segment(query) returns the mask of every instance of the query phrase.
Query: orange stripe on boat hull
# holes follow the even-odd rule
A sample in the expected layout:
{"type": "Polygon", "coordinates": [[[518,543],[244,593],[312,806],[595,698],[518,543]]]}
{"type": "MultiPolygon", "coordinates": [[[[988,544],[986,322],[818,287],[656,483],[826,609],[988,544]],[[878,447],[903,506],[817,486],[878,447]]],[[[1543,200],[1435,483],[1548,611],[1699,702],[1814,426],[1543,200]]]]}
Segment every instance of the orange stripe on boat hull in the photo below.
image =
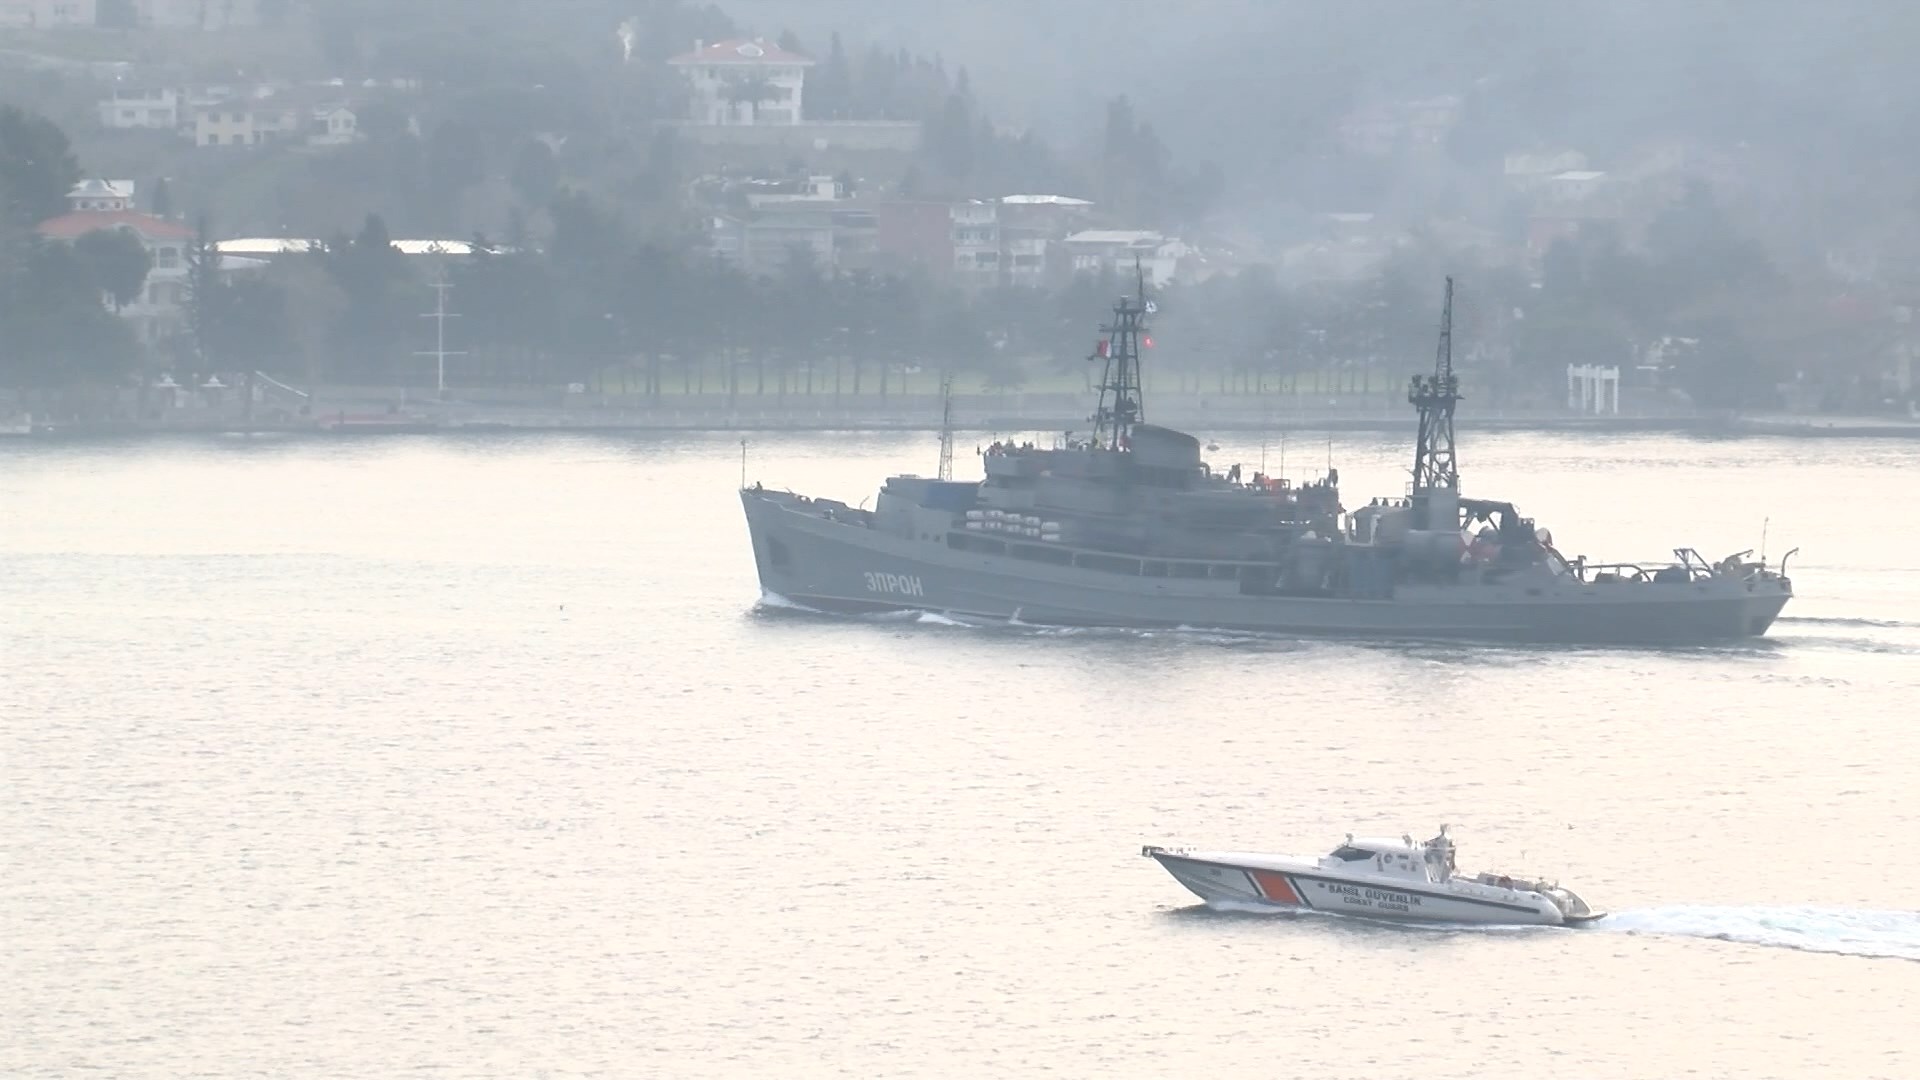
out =
{"type": "Polygon", "coordinates": [[[1285,875],[1273,870],[1248,870],[1265,897],[1272,903],[1301,906],[1302,901],[1285,875]]]}

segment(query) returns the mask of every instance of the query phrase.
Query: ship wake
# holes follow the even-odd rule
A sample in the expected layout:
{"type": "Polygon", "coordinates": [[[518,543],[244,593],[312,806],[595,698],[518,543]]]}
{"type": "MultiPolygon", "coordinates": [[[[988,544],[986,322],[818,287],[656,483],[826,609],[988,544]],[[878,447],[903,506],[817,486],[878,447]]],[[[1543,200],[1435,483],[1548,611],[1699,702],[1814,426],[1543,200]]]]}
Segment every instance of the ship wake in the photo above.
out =
{"type": "MultiPolygon", "coordinates": [[[[1907,644],[1893,637],[1798,633],[1701,645],[1659,646],[1572,645],[1555,643],[1473,642],[1447,638],[1403,637],[1350,637],[1181,625],[1172,627],[1070,626],[1028,622],[1019,611],[1005,618],[932,611],[902,610],[860,613],[827,610],[765,590],[754,608],[755,613],[870,623],[1009,632],[1027,637],[1152,642],[1158,640],[1187,644],[1263,651],[1294,651],[1336,643],[1363,648],[1396,650],[1439,650],[1435,658],[1444,660],[1469,647],[1475,660],[1504,657],[1523,660],[1547,651],[1552,653],[1651,649],[1714,656],[1773,655],[1785,647],[1900,655],[1920,655],[1920,644],[1907,644]]],[[[1858,620],[1801,620],[1801,624],[1841,624],[1870,631],[1901,628],[1909,624],[1858,620]]]]}
{"type": "MultiPolygon", "coordinates": [[[[1691,938],[1823,954],[1920,962],[1920,912],[1802,906],[1670,906],[1627,911],[1610,915],[1576,930],[1580,934],[1613,933],[1644,937],[1691,938]]],[[[1498,934],[1532,934],[1564,932],[1558,927],[1402,923],[1225,902],[1211,902],[1189,910],[1287,918],[1320,917],[1414,932],[1498,934]]]]}
{"type": "Polygon", "coordinates": [[[1839,627],[1850,627],[1884,629],[1913,629],[1920,628],[1920,621],[1891,619],[1803,616],[1791,616],[1783,615],[1776,619],[1776,623],[1839,627]]]}

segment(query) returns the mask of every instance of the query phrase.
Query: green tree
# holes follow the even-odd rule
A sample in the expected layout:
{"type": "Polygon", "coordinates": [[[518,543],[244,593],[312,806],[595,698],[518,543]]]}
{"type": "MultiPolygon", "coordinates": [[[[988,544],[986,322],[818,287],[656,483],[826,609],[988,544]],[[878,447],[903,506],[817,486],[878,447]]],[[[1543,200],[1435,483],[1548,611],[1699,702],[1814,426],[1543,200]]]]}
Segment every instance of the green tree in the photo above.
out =
{"type": "Polygon", "coordinates": [[[28,228],[66,212],[66,195],[80,179],[80,170],[64,132],[44,118],[12,106],[0,106],[0,213],[15,224],[28,228]]]}
{"type": "Polygon", "coordinates": [[[301,360],[309,395],[308,410],[314,409],[313,399],[334,355],[332,342],[338,322],[347,314],[348,300],[336,285],[327,265],[329,256],[324,252],[284,258],[269,267],[267,281],[278,289],[282,297],[289,358],[301,360]]]}
{"type": "Polygon", "coordinates": [[[279,284],[253,272],[227,280],[223,275],[207,320],[206,355],[218,369],[269,370],[291,375],[290,366],[300,355],[291,330],[287,292],[279,284]]]}
{"type": "Polygon", "coordinates": [[[1770,283],[1775,273],[1763,251],[1734,226],[1706,184],[1694,181],[1678,201],[1661,212],[1647,225],[1646,246],[1678,304],[1716,290],[1752,288],[1770,283]]]}
{"type": "Polygon", "coordinates": [[[853,75],[839,32],[834,32],[831,36],[827,58],[811,75],[807,82],[806,100],[808,114],[822,120],[844,120],[853,112],[853,75]]]}
{"type": "Polygon", "coordinates": [[[509,179],[514,191],[527,206],[545,206],[553,197],[559,185],[559,168],[551,148],[542,140],[530,138],[523,142],[515,156],[509,179]]]}
{"type": "Polygon", "coordinates": [[[1107,207],[1136,221],[1147,223],[1164,216],[1178,200],[1172,173],[1170,155],[1150,124],[1140,121],[1130,100],[1123,95],[1108,102],[1100,166],[1101,198],[1107,207]]]}
{"type": "Polygon", "coordinates": [[[211,226],[206,214],[196,217],[194,234],[185,245],[184,258],[186,273],[184,304],[186,309],[191,356],[186,358],[192,370],[204,370],[203,362],[211,357],[214,313],[220,308],[220,256],[211,238],[211,226]]]}
{"type": "Polygon", "coordinates": [[[341,359],[340,374],[384,383],[399,377],[407,370],[404,360],[412,353],[412,333],[422,299],[418,286],[399,251],[393,247],[384,221],[377,215],[368,215],[356,236],[329,244],[324,264],[346,303],[334,325],[331,341],[341,359]]]}
{"type": "Polygon", "coordinates": [[[451,269],[450,303],[459,312],[475,372],[510,382],[539,383],[549,374],[544,367],[556,330],[555,293],[548,261],[522,248],[498,254],[476,247],[474,254],[457,262],[451,269]]]}
{"type": "Polygon", "coordinates": [[[45,390],[104,384],[119,378],[135,366],[139,348],[127,323],[110,313],[100,302],[100,293],[85,264],[69,245],[29,240],[14,254],[19,258],[15,271],[0,278],[0,320],[8,329],[0,338],[0,378],[19,388],[45,390]]]}
{"type": "Polygon", "coordinates": [[[786,91],[759,77],[741,77],[728,82],[721,92],[730,105],[748,104],[749,108],[748,123],[754,122],[757,118],[758,108],[764,102],[785,100],[786,91]]]}
{"type": "Polygon", "coordinates": [[[1688,336],[1697,339],[1698,345],[1682,360],[1678,374],[1680,385],[1698,407],[1713,409],[1778,407],[1778,396],[1775,380],[1780,373],[1760,360],[1739,324],[1723,316],[1709,315],[1685,328],[1688,336]]]}
{"type": "Polygon", "coordinates": [[[450,213],[461,193],[485,180],[488,164],[485,143],[472,127],[458,123],[444,123],[435,128],[427,142],[426,177],[430,189],[434,194],[437,206],[450,213]]]}
{"type": "Polygon", "coordinates": [[[138,237],[128,229],[94,229],[76,239],[72,247],[89,281],[110,299],[116,312],[140,296],[153,263],[152,257],[138,237]]]}
{"type": "Polygon", "coordinates": [[[356,131],[371,143],[389,143],[411,138],[408,126],[408,117],[404,110],[392,102],[375,100],[367,103],[355,109],[356,131]]]}
{"type": "Polygon", "coordinates": [[[970,99],[959,93],[950,94],[936,121],[927,132],[927,146],[931,159],[940,174],[953,181],[965,180],[972,173],[975,160],[973,109],[970,99]]]}
{"type": "Polygon", "coordinates": [[[549,212],[554,227],[548,249],[556,297],[553,347],[568,378],[611,364],[624,355],[627,336],[626,298],[635,283],[628,279],[635,244],[626,224],[582,194],[568,191],[556,198],[549,212]]]}

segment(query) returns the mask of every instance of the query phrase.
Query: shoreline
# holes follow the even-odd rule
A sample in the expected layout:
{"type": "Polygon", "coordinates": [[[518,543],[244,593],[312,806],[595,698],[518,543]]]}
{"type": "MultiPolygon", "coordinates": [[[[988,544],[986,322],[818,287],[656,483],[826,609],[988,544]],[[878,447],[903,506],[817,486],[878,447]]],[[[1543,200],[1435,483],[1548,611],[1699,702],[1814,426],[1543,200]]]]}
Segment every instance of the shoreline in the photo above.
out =
{"type": "MultiPolygon", "coordinates": [[[[135,401],[96,402],[92,419],[71,411],[63,418],[0,413],[0,438],[128,438],[163,434],[325,436],[589,432],[615,434],[794,432],[938,432],[945,402],[937,395],[769,396],[764,399],[703,395],[627,401],[548,395],[522,390],[456,390],[444,399],[387,386],[322,386],[310,415],[303,415],[310,399],[273,385],[248,408],[241,395],[227,389],[216,395],[185,395],[138,419],[135,401]]],[[[1584,414],[1553,406],[1468,403],[1454,417],[1459,431],[1618,434],[1677,434],[1701,437],[1920,438],[1920,418],[1897,415],[1806,415],[1642,408],[1615,415],[1584,414]]],[[[1206,394],[1171,394],[1148,402],[1147,419],[1206,440],[1229,434],[1374,433],[1408,437],[1417,420],[1405,401],[1384,399],[1268,399],[1206,394]]],[[[1087,431],[1090,401],[1075,393],[953,395],[950,405],[952,429],[995,437],[1087,431]]]]}
{"type": "MultiPolygon", "coordinates": [[[[915,416],[854,413],[831,410],[750,411],[729,415],[560,415],[502,416],[495,410],[475,410],[493,415],[401,416],[346,420],[250,422],[239,418],[203,417],[148,421],[73,421],[0,430],[0,437],[21,441],[115,439],[171,435],[341,437],[590,433],[617,434],[685,434],[877,432],[937,433],[940,425],[915,416]]],[[[1512,415],[1477,418],[1458,416],[1456,426],[1460,431],[1619,434],[1671,434],[1727,438],[1920,438],[1920,422],[1870,417],[1607,417],[1512,415]]],[[[1290,414],[1285,416],[1166,416],[1165,424],[1203,437],[1215,433],[1405,433],[1412,422],[1404,416],[1290,414]]],[[[954,431],[972,434],[1077,431],[1088,424],[1084,416],[984,416],[955,418],[954,431]]]]}

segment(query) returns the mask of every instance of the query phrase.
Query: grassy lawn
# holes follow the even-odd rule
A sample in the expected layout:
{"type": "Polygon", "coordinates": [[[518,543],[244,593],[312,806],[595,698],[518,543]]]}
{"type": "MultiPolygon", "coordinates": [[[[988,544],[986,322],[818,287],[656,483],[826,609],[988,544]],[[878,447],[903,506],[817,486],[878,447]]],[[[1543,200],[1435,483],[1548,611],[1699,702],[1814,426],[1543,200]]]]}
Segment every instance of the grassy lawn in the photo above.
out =
{"type": "MultiPolygon", "coordinates": [[[[1146,375],[1142,389],[1148,394],[1202,393],[1283,399],[1301,396],[1383,396],[1397,393],[1404,383],[1400,374],[1376,371],[1342,370],[1266,376],[1264,380],[1230,377],[1223,381],[1218,373],[1198,372],[1183,379],[1167,373],[1146,375]]],[[[810,386],[805,369],[787,371],[784,391],[781,383],[782,373],[770,365],[766,370],[764,388],[753,365],[740,366],[737,393],[742,396],[828,396],[853,394],[855,384],[852,364],[830,360],[814,364],[810,386]]],[[[1099,373],[1090,368],[1086,372],[1036,371],[1017,387],[1002,387],[975,373],[956,375],[954,387],[956,394],[1028,394],[1091,395],[1099,373]]],[[[717,361],[684,370],[678,363],[665,366],[659,383],[662,397],[728,393],[725,365],[717,361]]],[[[648,378],[644,366],[606,368],[588,382],[589,392],[619,396],[648,394],[648,378]]],[[[885,381],[887,395],[933,395],[939,392],[940,372],[929,367],[915,371],[890,373],[885,381]]],[[[860,375],[859,390],[863,398],[879,395],[881,386],[879,373],[870,367],[860,375]]]]}

